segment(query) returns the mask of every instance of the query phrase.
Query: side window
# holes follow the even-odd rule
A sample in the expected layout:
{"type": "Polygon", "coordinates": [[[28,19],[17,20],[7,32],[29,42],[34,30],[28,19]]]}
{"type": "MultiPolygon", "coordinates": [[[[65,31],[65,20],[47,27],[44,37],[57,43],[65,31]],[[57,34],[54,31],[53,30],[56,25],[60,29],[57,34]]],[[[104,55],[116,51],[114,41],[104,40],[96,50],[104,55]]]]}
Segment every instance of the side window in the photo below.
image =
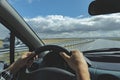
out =
{"type": "MultiPolygon", "coordinates": [[[[0,61],[4,61],[6,63],[10,63],[10,56],[9,58],[10,54],[10,32],[5,26],[0,23],[0,61]]],[[[28,51],[28,47],[19,39],[16,37],[15,38],[15,45],[14,50],[15,48],[15,56],[14,54],[15,60],[21,56],[24,52],[28,51]]]]}
{"type": "Polygon", "coordinates": [[[0,61],[4,61],[8,63],[9,61],[9,52],[10,38],[10,32],[6,27],[5,29],[5,25],[4,27],[0,22],[0,61]]]}

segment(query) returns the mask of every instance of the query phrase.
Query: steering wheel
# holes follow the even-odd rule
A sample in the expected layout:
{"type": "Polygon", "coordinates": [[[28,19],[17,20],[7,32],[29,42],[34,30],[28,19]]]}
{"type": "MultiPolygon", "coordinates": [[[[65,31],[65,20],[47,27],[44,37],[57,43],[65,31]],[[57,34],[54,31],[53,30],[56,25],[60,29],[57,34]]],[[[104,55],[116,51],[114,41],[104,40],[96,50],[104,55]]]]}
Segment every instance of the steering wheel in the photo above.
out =
{"type": "Polygon", "coordinates": [[[65,52],[66,54],[70,55],[70,52],[66,49],[62,47],[55,45],[46,45],[41,47],[40,47],[35,50],[35,53],[38,55],[43,52],[48,51],[57,52],[59,52],[55,54],[57,54],[61,52],[65,52]]]}
{"type": "MultiPolygon", "coordinates": [[[[27,74],[25,71],[26,68],[24,68],[23,72],[22,70],[18,78],[18,80],[52,80],[50,79],[55,80],[73,80],[75,77],[75,73],[71,71],[64,68],[60,68],[50,67],[47,68],[45,67],[41,68],[37,68],[39,69],[31,71],[28,70],[27,74]],[[62,78],[63,79],[58,79],[58,78],[62,78]]],[[[46,45],[41,47],[40,47],[35,50],[36,55],[39,55],[45,52],[45,51],[49,51],[49,52],[48,54],[52,55],[50,56],[59,55],[60,58],[59,52],[60,53],[61,52],[65,52],[66,54],[71,55],[71,53],[66,49],[62,47],[55,45],[46,45]],[[53,53],[53,55],[50,54],[53,53]]],[[[91,63],[85,56],[86,62],[87,60],[88,65],[91,65],[91,63]]],[[[46,54],[44,54],[42,58],[49,56],[46,54]]],[[[63,62],[65,62],[63,58],[62,61],[63,62]]],[[[59,60],[57,59],[59,58],[55,59],[53,60],[59,60]]],[[[56,63],[59,64],[59,61],[56,63]]],[[[64,67],[66,66],[61,65],[64,67]]],[[[51,60],[51,58],[48,59],[51,60]]],[[[66,67],[69,68],[69,67],[70,66],[66,67]]]]}
{"type": "MultiPolygon", "coordinates": [[[[42,64],[38,67],[40,68],[45,67],[55,67],[64,69],[69,71],[70,69],[68,65],[64,59],[59,55],[60,52],[64,52],[68,55],[70,55],[70,52],[66,49],[60,46],[56,45],[44,45],[46,46],[42,46],[36,49],[35,48],[35,53],[36,55],[40,55],[40,58],[38,59],[44,59],[40,62],[43,62],[39,64],[42,64]]],[[[33,67],[30,67],[32,68],[30,69],[34,68],[34,70],[27,69],[28,74],[30,71],[38,70],[37,69],[36,67],[36,70],[33,63],[33,67]]],[[[38,64],[37,62],[36,66],[38,64]]]]}
{"type": "MultiPolygon", "coordinates": [[[[41,77],[39,78],[43,78],[41,80],[51,80],[48,78],[51,77],[53,77],[53,73],[55,75],[60,73],[62,76],[66,76],[65,75],[68,77],[66,78],[63,77],[62,80],[66,79],[65,80],[68,78],[72,78],[68,80],[70,80],[76,75],[72,73],[71,72],[64,69],[58,68],[49,67],[47,68],[41,68],[37,70],[34,71],[34,70],[30,72],[27,68],[28,71],[24,73],[28,75],[26,76],[30,76],[26,79],[31,80],[34,80],[32,79],[36,80],[40,80],[38,78],[41,77]],[[43,76],[48,75],[49,77],[47,78],[43,76]],[[32,77],[35,76],[34,78],[32,77]],[[32,78],[29,78],[30,77],[32,78]]],[[[40,47],[35,50],[36,55],[39,55],[46,51],[48,51],[52,53],[55,52],[53,53],[59,55],[60,52],[64,52],[69,55],[70,55],[70,52],[66,49],[62,47],[55,45],[47,45],[40,47]]],[[[22,72],[22,77],[27,77],[23,75],[23,74],[22,72]]],[[[22,78],[21,78],[21,79],[26,80],[22,78]]],[[[47,55],[43,56],[46,57],[46,56],[47,55]]],[[[55,79],[57,78],[55,77],[54,77],[55,79]]],[[[49,52],[48,54],[50,54],[49,52]]],[[[59,61],[58,62],[59,64],[59,61]]]]}

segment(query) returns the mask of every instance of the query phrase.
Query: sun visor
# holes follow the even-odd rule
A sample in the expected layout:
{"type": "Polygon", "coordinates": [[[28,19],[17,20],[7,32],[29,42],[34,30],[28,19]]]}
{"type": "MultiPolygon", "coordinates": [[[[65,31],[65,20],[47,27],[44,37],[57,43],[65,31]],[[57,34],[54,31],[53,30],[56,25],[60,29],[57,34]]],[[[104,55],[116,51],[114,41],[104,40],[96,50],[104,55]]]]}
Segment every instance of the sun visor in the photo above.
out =
{"type": "Polygon", "coordinates": [[[96,1],[92,1],[89,6],[88,11],[90,15],[96,15],[107,14],[120,12],[120,0],[94,0],[96,1]]]}

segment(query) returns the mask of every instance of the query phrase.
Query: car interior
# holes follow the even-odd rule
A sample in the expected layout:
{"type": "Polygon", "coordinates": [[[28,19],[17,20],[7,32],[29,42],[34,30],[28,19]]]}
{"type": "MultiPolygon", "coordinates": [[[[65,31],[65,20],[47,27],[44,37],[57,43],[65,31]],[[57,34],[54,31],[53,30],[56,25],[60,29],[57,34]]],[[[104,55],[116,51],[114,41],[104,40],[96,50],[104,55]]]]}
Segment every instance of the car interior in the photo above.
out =
{"type": "MultiPolygon", "coordinates": [[[[4,69],[6,68],[15,61],[15,59],[16,51],[18,54],[18,51],[15,50],[18,48],[15,48],[15,37],[16,37],[22,41],[27,47],[26,51],[34,51],[38,56],[39,54],[39,59],[35,60],[32,66],[28,68],[25,67],[18,72],[16,76],[15,74],[15,80],[72,80],[76,79],[76,74],[60,56],[59,53],[61,52],[65,52],[69,55],[71,55],[70,51],[63,47],[56,45],[46,45],[35,33],[30,27],[27,23],[12,6],[13,5],[9,4],[7,0],[0,0],[0,23],[1,23],[3,27],[5,27],[9,30],[10,38],[10,45],[8,50],[9,52],[9,61],[6,61],[10,63],[10,64],[7,64],[5,61],[1,60],[0,61],[0,70],[4,69]]],[[[83,51],[85,58],[86,61],[88,65],[91,78],[91,80],[120,80],[120,66],[119,61],[120,63],[120,58],[119,54],[115,54],[120,52],[120,48],[112,48],[110,49],[103,49],[95,50],[83,51]],[[95,55],[98,53],[108,53],[106,54],[112,53],[108,56],[109,55],[95,55]]],[[[89,14],[93,16],[100,15],[108,14],[112,13],[116,13],[120,11],[120,4],[119,6],[120,0],[94,0],[96,1],[92,1],[89,6],[88,9],[89,14]]]]}

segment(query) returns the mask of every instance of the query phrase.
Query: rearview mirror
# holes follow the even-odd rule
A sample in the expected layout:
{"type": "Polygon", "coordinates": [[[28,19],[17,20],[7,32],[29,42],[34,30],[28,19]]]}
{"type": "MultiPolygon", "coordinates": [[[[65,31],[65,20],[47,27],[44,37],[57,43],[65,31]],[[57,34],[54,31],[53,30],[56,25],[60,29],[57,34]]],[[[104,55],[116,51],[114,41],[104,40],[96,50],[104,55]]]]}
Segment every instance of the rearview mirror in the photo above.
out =
{"type": "Polygon", "coordinates": [[[90,15],[96,15],[107,14],[120,12],[120,0],[96,0],[92,2],[91,2],[89,6],[88,11],[90,15]]]}

